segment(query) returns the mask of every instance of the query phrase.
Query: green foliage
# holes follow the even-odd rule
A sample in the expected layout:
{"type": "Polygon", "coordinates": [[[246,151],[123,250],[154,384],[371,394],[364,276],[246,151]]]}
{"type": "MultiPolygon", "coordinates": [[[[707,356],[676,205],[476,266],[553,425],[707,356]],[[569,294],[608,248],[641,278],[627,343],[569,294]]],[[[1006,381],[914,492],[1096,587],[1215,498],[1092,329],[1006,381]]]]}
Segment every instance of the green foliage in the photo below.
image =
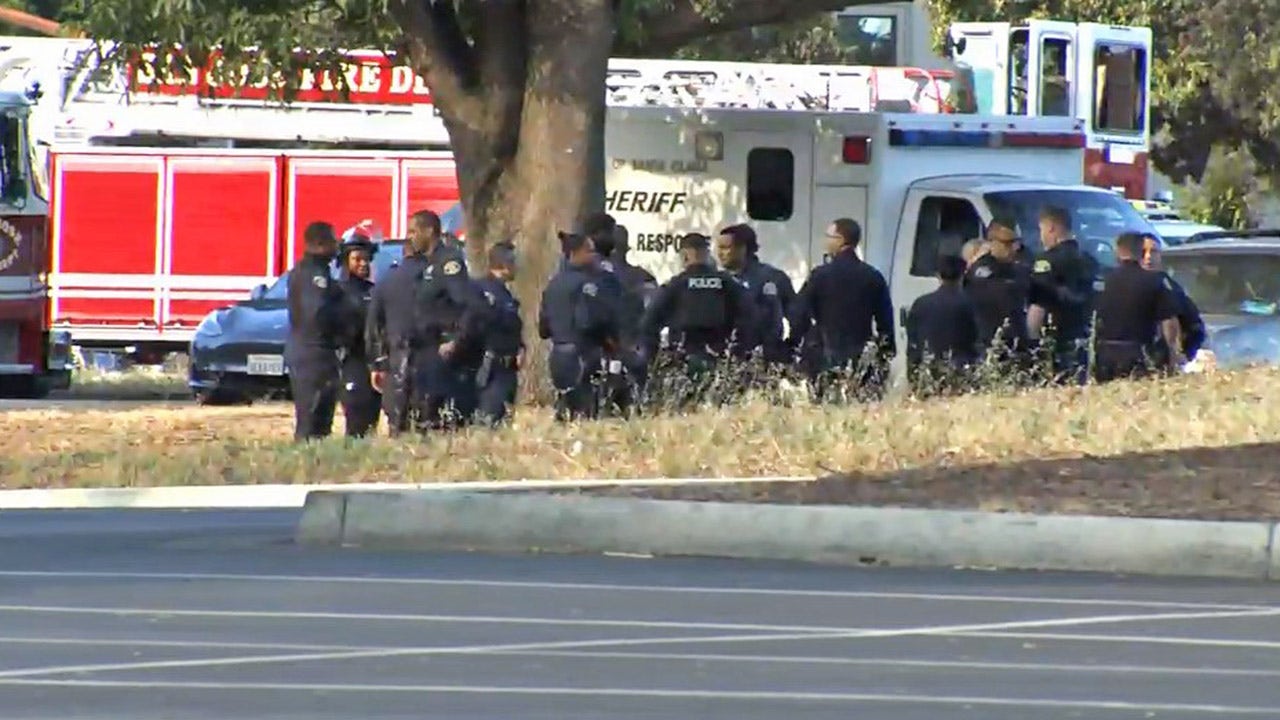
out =
{"type": "Polygon", "coordinates": [[[1247,149],[1218,146],[1212,149],[1200,181],[1190,180],[1174,190],[1178,207],[1192,219],[1202,223],[1217,225],[1229,229],[1245,229],[1256,225],[1257,210],[1271,184],[1258,176],[1257,163],[1247,149]]]}
{"type": "Polygon", "coordinates": [[[827,64],[867,62],[852,45],[842,42],[835,22],[830,13],[821,13],[778,25],[747,28],[693,42],[677,51],[678,58],[707,60],[827,64]]]}

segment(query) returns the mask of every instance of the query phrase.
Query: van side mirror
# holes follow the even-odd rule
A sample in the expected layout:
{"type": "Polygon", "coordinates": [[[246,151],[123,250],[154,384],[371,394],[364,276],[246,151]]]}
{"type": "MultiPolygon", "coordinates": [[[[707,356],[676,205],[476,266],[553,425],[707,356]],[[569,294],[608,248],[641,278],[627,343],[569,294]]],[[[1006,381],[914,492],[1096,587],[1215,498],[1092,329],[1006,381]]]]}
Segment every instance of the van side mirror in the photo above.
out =
{"type": "Polygon", "coordinates": [[[257,301],[261,300],[265,297],[267,290],[267,286],[264,284],[260,284],[251,291],[250,298],[251,301],[257,301]]]}

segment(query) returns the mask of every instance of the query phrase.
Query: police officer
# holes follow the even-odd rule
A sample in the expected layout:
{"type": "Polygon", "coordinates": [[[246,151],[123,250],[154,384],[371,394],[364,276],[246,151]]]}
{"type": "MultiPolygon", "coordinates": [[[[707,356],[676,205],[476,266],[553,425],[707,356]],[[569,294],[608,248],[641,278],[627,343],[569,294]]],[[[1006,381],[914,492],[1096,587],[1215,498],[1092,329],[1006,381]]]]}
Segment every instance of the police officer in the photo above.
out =
{"type": "Polygon", "coordinates": [[[913,388],[919,395],[927,395],[937,391],[961,390],[978,358],[980,345],[977,309],[960,285],[965,271],[965,261],[961,256],[943,255],[938,262],[939,288],[916,299],[909,310],[906,320],[907,349],[906,354],[908,377],[913,388]]]}
{"type": "MultiPolygon", "coordinates": [[[[777,289],[779,302],[784,318],[789,323],[789,314],[796,297],[796,291],[789,275],[780,269],[759,259],[760,248],[757,234],[748,224],[736,224],[722,228],[718,233],[721,237],[727,234],[745,244],[747,252],[745,268],[748,273],[770,283],[777,289]]],[[[767,337],[762,347],[765,364],[771,367],[774,373],[790,375],[796,360],[795,343],[779,344],[770,342],[767,337]]],[[[814,330],[804,345],[804,352],[798,360],[807,368],[816,368],[820,360],[817,356],[820,352],[819,334],[814,330]]]]}
{"type": "Polygon", "coordinates": [[[444,425],[442,412],[451,401],[455,406],[453,419],[463,420],[468,410],[474,410],[474,378],[469,376],[465,361],[478,359],[479,330],[487,307],[478,289],[470,282],[462,254],[440,242],[440,217],[431,211],[421,211],[410,217],[404,259],[374,287],[365,331],[369,357],[373,358],[371,379],[374,389],[383,393],[383,405],[391,435],[397,435],[413,426],[420,431],[444,425]]]}
{"type": "Polygon", "coordinates": [[[337,401],[339,374],[338,349],[346,320],[344,295],[330,276],[330,265],[337,253],[338,244],[334,229],[329,223],[313,222],[304,229],[305,254],[290,273],[287,285],[287,301],[289,328],[285,350],[295,414],[295,439],[300,441],[330,436],[337,401]]]}
{"type": "MultiPolygon", "coordinates": [[[[747,224],[736,224],[721,229],[719,235],[729,235],[745,245],[747,255],[743,271],[774,285],[777,290],[777,294],[784,318],[788,318],[797,295],[793,284],[787,273],[776,267],[759,259],[760,248],[757,233],[747,224]]],[[[793,357],[789,347],[765,343],[766,359],[780,363],[790,363],[793,357]]]]}
{"type": "Polygon", "coordinates": [[[616,306],[603,295],[598,261],[591,239],[583,234],[559,233],[565,260],[563,267],[549,282],[542,295],[539,312],[539,336],[552,342],[548,360],[551,379],[556,392],[556,419],[561,422],[598,416],[599,401],[595,389],[600,379],[601,362],[607,351],[617,349],[619,339],[616,306]]]}
{"type": "Polygon", "coordinates": [[[896,353],[892,307],[888,286],[882,274],[857,256],[856,249],[861,240],[861,229],[857,222],[848,218],[839,218],[828,226],[825,237],[831,261],[812,269],[796,298],[790,316],[790,338],[794,342],[806,337],[811,327],[815,327],[821,350],[812,380],[816,383],[819,398],[826,397],[828,387],[838,374],[852,371],[854,384],[859,394],[872,397],[879,395],[883,388],[889,362],[896,353]]]}
{"type": "Polygon", "coordinates": [[[740,230],[743,226],[731,226],[720,233],[716,240],[716,256],[721,266],[744,288],[753,307],[755,322],[749,327],[744,329],[744,336],[737,349],[744,355],[760,348],[767,360],[778,362],[790,358],[790,352],[784,341],[784,327],[785,313],[778,283],[766,265],[753,258],[749,251],[750,236],[740,230]]]}
{"type": "Polygon", "coordinates": [[[357,235],[342,244],[339,256],[344,276],[339,285],[344,292],[350,321],[344,328],[343,344],[339,351],[341,366],[341,381],[340,400],[343,408],[347,437],[363,437],[377,425],[382,399],[379,393],[373,389],[364,335],[368,310],[374,285],[371,281],[371,260],[377,249],[373,243],[362,236],[357,235]]]}
{"type": "Polygon", "coordinates": [[[602,360],[603,384],[600,388],[603,400],[602,411],[609,415],[625,415],[634,407],[645,375],[643,360],[638,349],[639,325],[643,315],[644,299],[641,295],[628,292],[614,259],[617,236],[617,222],[609,213],[598,212],[587,216],[582,229],[591,241],[597,257],[596,269],[600,275],[599,282],[602,296],[616,305],[619,339],[618,347],[606,351],[602,360]]]}
{"type": "Polygon", "coordinates": [[[382,394],[383,410],[387,417],[389,434],[394,437],[409,429],[422,430],[418,370],[422,363],[423,349],[416,335],[418,286],[427,267],[428,231],[414,217],[409,223],[402,260],[384,278],[380,278],[372,292],[366,324],[367,355],[370,359],[372,387],[382,394]]]}
{"type": "Polygon", "coordinates": [[[1028,317],[1030,335],[1052,358],[1055,381],[1080,384],[1087,379],[1088,357],[1088,341],[1095,288],[1099,278],[1099,265],[1093,257],[1081,249],[1071,232],[1071,219],[1067,210],[1057,207],[1046,207],[1041,211],[1039,219],[1040,236],[1045,249],[1034,262],[1032,273],[1028,317]],[[1053,333],[1050,338],[1045,337],[1048,328],[1053,333]]]}
{"type": "Polygon", "coordinates": [[[506,418],[516,402],[518,371],[522,363],[524,348],[522,335],[523,325],[520,315],[520,304],[508,287],[516,275],[516,249],[512,242],[499,242],[491,245],[488,252],[488,276],[477,281],[491,309],[490,320],[484,332],[484,356],[476,377],[476,386],[479,392],[478,415],[489,424],[496,426],[506,418]]]}
{"type": "Polygon", "coordinates": [[[714,267],[710,255],[710,239],[705,235],[690,233],[681,238],[679,245],[685,269],[658,289],[645,315],[642,328],[646,344],[646,355],[655,355],[661,330],[667,327],[670,341],[683,361],[692,391],[683,398],[683,402],[695,401],[704,396],[712,373],[725,357],[735,336],[756,323],[750,297],[733,276],[714,267]]]}
{"type": "Polygon", "coordinates": [[[1096,379],[1100,382],[1145,375],[1154,370],[1155,344],[1158,335],[1173,351],[1161,359],[1167,365],[1179,366],[1184,362],[1180,345],[1180,329],[1177,317],[1177,304],[1171,281],[1161,273],[1146,270],[1141,265],[1144,237],[1138,233],[1123,233],[1116,239],[1115,244],[1118,266],[1109,276],[1105,287],[1097,298],[1096,359],[1096,379]]]}
{"type": "Polygon", "coordinates": [[[478,286],[469,278],[464,254],[443,237],[439,215],[425,210],[415,214],[410,220],[422,238],[426,264],[418,284],[415,335],[423,347],[421,374],[418,379],[423,394],[421,404],[424,422],[432,429],[450,429],[470,424],[478,401],[476,375],[483,358],[483,331],[490,318],[489,307],[478,286]]]}
{"type": "MultiPolygon", "coordinates": [[[[1147,233],[1144,237],[1144,252],[1142,262],[1144,269],[1160,273],[1171,285],[1178,308],[1177,315],[1181,333],[1181,343],[1184,356],[1189,360],[1193,359],[1204,344],[1207,338],[1207,329],[1198,307],[1176,280],[1164,272],[1162,260],[1161,242],[1155,237],[1147,233]]],[[[1162,357],[1168,355],[1168,347],[1158,340],[1158,352],[1162,357]]]]}
{"type": "Polygon", "coordinates": [[[989,224],[986,235],[987,252],[975,259],[966,271],[963,284],[966,292],[976,309],[979,326],[979,337],[983,346],[991,349],[995,361],[1006,366],[1021,360],[1027,351],[1027,316],[1026,309],[1030,292],[1030,273],[1028,268],[1015,260],[1019,242],[1012,222],[996,218],[989,224]]]}
{"type": "Polygon", "coordinates": [[[644,313],[656,292],[658,285],[654,276],[643,268],[630,263],[627,257],[630,249],[628,229],[624,225],[614,224],[614,248],[608,259],[621,284],[620,323],[620,337],[624,362],[630,382],[629,394],[632,401],[643,397],[648,380],[648,367],[643,354],[643,339],[641,335],[641,324],[644,313]]]}

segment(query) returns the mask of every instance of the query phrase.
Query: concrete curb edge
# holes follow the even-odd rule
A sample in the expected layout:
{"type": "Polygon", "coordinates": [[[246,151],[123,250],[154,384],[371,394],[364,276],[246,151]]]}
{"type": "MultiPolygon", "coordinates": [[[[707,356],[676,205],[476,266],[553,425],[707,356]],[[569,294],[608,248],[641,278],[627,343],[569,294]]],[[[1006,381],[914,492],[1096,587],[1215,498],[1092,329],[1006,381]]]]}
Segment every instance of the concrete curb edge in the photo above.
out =
{"type": "Polygon", "coordinates": [[[316,491],[306,498],[297,538],[303,545],[379,547],[432,551],[472,550],[498,552],[619,553],[819,562],[833,564],[932,567],[976,567],[1280,580],[1280,560],[1275,551],[1280,530],[1275,522],[1223,522],[835,506],[805,506],[679,501],[527,493],[523,494],[316,491]]]}
{"type": "Polygon", "coordinates": [[[746,478],[667,478],[563,480],[551,479],[527,479],[500,481],[397,483],[258,484],[254,485],[27,489],[0,490],[0,510],[165,508],[178,509],[214,508],[300,508],[310,492],[323,491],[489,490],[516,490],[609,485],[659,485],[761,482],[811,482],[815,477],[779,476],[746,478]]]}

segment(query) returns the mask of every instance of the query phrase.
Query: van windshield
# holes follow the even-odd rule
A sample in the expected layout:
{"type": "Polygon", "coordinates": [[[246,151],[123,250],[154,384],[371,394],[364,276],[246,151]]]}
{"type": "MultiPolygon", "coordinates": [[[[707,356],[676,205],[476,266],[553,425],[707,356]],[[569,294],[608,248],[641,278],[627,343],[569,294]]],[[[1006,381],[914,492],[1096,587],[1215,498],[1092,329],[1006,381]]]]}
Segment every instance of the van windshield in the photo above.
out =
{"type": "Polygon", "coordinates": [[[1114,193],[1064,189],[1040,189],[994,192],[985,194],[985,200],[995,216],[1005,216],[1017,221],[1017,230],[1025,246],[1034,253],[1042,249],[1038,219],[1040,211],[1046,206],[1056,206],[1067,210],[1071,217],[1074,233],[1082,249],[1091,254],[1106,268],[1117,265],[1113,244],[1116,237],[1123,232],[1156,233],[1153,226],[1127,201],[1114,193]]]}

